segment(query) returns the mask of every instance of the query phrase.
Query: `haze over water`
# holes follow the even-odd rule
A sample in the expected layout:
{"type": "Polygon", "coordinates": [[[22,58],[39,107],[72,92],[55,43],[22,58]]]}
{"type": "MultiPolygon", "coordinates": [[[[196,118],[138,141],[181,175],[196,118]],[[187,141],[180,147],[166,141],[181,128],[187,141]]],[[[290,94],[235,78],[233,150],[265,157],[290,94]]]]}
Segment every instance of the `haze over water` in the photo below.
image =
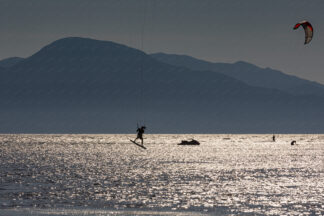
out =
{"type": "Polygon", "coordinates": [[[145,135],[146,151],[129,142],[133,135],[32,135],[0,135],[0,215],[26,215],[27,213],[35,215],[66,215],[171,215],[222,214],[301,215],[324,215],[324,172],[323,168],[324,150],[324,135],[277,135],[277,142],[272,142],[270,135],[145,135]],[[201,146],[178,146],[179,141],[193,137],[201,142],[201,146]],[[298,145],[290,146],[291,140],[296,140],[298,145]]]}

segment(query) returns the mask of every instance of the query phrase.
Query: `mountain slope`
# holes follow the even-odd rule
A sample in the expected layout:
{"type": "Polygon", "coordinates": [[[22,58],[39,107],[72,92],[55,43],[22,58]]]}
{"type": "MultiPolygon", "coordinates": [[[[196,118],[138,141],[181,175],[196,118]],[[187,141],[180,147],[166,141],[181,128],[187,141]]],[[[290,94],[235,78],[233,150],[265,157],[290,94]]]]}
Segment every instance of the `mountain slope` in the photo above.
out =
{"type": "Polygon", "coordinates": [[[5,58],[7,59],[0,60],[0,67],[7,68],[11,67],[20,62],[24,60],[23,58],[17,57],[11,57],[9,58],[5,58]]]}
{"type": "Polygon", "coordinates": [[[243,82],[218,72],[208,71],[197,71],[182,67],[173,66],[159,61],[141,51],[117,43],[81,38],[65,38],[56,41],[41,49],[40,51],[0,73],[0,117],[1,121],[0,132],[7,133],[108,133],[132,133],[136,123],[145,123],[151,133],[230,133],[319,132],[323,131],[323,113],[324,103],[321,97],[315,96],[308,97],[294,96],[278,90],[251,86],[243,82]]]}
{"type": "Polygon", "coordinates": [[[180,55],[160,53],[151,54],[151,56],[160,61],[167,63],[171,65],[186,67],[193,70],[206,70],[218,72],[232,77],[242,81],[250,85],[255,86],[267,88],[272,88],[287,92],[288,93],[298,95],[319,95],[324,96],[324,85],[318,84],[320,83],[313,82],[293,76],[285,74],[277,70],[274,70],[270,68],[261,68],[254,65],[242,61],[231,64],[227,63],[213,63],[206,61],[201,60],[188,56],[184,55],[180,55]]]}

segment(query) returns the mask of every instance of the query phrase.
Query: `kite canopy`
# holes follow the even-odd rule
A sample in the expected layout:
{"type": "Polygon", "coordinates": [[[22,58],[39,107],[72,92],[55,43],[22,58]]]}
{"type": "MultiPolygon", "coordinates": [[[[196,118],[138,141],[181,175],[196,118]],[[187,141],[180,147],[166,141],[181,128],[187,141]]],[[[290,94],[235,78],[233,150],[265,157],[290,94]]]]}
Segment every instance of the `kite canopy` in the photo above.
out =
{"type": "Polygon", "coordinates": [[[313,28],[311,24],[307,21],[302,21],[298,23],[294,26],[293,30],[294,29],[295,30],[301,26],[304,28],[305,34],[305,40],[304,44],[308,44],[312,39],[313,35],[313,28]]]}

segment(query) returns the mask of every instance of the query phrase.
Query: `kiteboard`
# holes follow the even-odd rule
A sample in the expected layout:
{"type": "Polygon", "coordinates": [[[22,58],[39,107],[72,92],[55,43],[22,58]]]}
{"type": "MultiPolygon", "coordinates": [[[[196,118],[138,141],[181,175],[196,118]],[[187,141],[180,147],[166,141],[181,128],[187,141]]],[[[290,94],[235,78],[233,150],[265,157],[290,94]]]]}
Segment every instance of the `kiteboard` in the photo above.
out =
{"type": "Polygon", "coordinates": [[[140,144],[139,144],[132,140],[130,140],[132,143],[144,149],[146,149],[146,147],[140,144]]]}

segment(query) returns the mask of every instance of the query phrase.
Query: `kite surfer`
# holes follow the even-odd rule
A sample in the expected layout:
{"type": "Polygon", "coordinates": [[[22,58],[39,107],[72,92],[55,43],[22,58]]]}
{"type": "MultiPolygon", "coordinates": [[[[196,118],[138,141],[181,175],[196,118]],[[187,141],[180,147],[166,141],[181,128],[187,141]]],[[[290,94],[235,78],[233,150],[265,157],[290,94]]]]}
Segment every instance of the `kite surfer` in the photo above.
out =
{"type": "Polygon", "coordinates": [[[141,141],[142,146],[143,144],[143,135],[146,128],[147,127],[143,126],[139,128],[138,126],[137,131],[137,136],[135,140],[134,141],[135,143],[137,139],[140,139],[141,141]]]}

